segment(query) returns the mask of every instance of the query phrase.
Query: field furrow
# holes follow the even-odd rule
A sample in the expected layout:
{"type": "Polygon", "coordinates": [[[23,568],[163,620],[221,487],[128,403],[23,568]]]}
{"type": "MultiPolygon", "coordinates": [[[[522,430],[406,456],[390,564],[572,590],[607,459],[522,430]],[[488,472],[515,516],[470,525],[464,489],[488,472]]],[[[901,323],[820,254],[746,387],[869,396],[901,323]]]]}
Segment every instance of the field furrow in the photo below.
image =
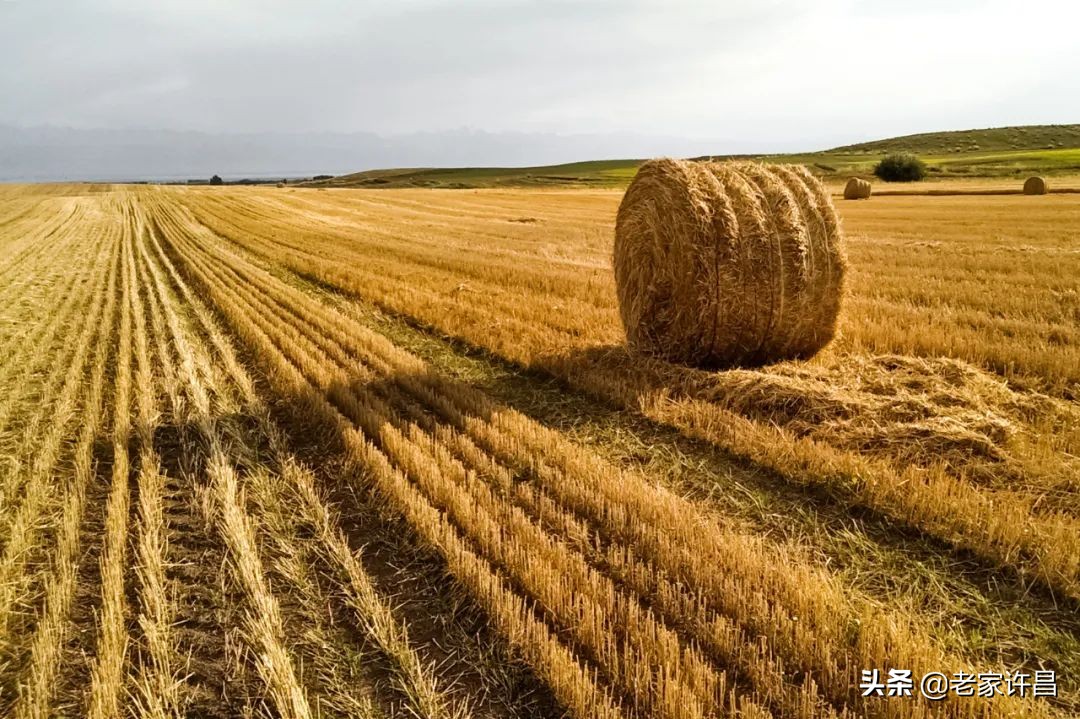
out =
{"type": "Polygon", "coordinates": [[[152,716],[174,712],[225,717],[250,712],[256,700],[246,646],[240,639],[244,611],[239,590],[220,576],[227,562],[227,549],[219,533],[206,515],[205,473],[208,461],[204,438],[196,423],[197,401],[207,399],[200,383],[193,386],[183,371],[195,367],[190,345],[163,289],[148,247],[155,242],[152,232],[143,215],[144,231],[136,254],[146,282],[143,286],[147,333],[146,350],[156,371],[158,416],[152,428],[151,447],[156,464],[148,462],[139,472],[151,485],[149,498],[140,493],[140,506],[145,501],[147,524],[141,547],[152,555],[161,552],[161,573],[156,570],[157,559],[151,555],[142,567],[142,641],[145,660],[133,680],[140,691],[156,698],[143,709],[152,716]],[[156,509],[148,503],[159,490],[162,536],[153,537],[156,509]]]}
{"type": "Polygon", "coordinates": [[[106,290],[107,303],[100,332],[97,338],[83,418],[73,458],[73,473],[64,503],[49,574],[43,590],[43,604],[34,624],[27,663],[20,676],[17,702],[11,710],[13,715],[22,719],[37,719],[49,716],[56,693],[56,685],[64,669],[63,662],[65,645],[72,640],[73,629],[71,615],[79,577],[85,574],[86,552],[84,526],[88,493],[97,477],[95,444],[104,424],[106,368],[111,357],[116,311],[116,290],[119,254],[113,251],[106,290]]]}
{"type": "Polygon", "coordinates": [[[232,578],[245,600],[239,610],[243,617],[241,633],[250,650],[273,703],[283,717],[310,717],[307,700],[285,648],[278,605],[266,582],[248,518],[240,503],[234,470],[215,417],[214,388],[209,358],[185,325],[164,283],[162,271],[149,257],[145,247],[151,231],[147,225],[140,244],[140,257],[146,274],[147,292],[152,295],[156,328],[168,334],[167,340],[177,360],[175,393],[184,399],[174,405],[182,411],[183,422],[191,424],[191,439],[199,445],[196,451],[201,457],[189,470],[189,480],[200,505],[207,528],[213,526],[219,535],[232,578]]]}
{"type": "MultiPolygon", "coordinates": [[[[407,628],[397,620],[338,527],[330,511],[319,497],[309,472],[297,464],[285,446],[281,431],[271,421],[248,373],[238,364],[230,342],[163,252],[158,257],[168,271],[170,280],[197,316],[205,334],[222,358],[245,410],[255,423],[262,440],[269,445],[273,465],[281,474],[279,478],[259,471],[248,479],[259,496],[264,511],[287,502],[298,505],[300,523],[318,539],[311,560],[325,566],[334,579],[333,584],[359,626],[391,663],[394,685],[417,716],[438,717],[462,716],[451,708],[436,680],[409,643],[407,628]]],[[[296,557],[302,550],[298,536],[290,536],[290,531],[281,526],[287,521],[280,515],[276,518],[263,518],[259,526],[280,528],[269,541],[279,549],[281,572],[296,587],[297,593],[307,604],[307,624],[317,624],[317,606],[327,601],[306,573],[313,570],[299,567],[296,557]]],[[[319,667],[327,691],[340,695],[329,704],[363,709],[363,712],[374,712],[374,708],[362,699],[350,699],[339,683],[344,673],[340,656],[337,663],[317,654],[310,659],[319,667]]],[[[295,535],[299,530],[296,516],[288,519],[294,526],[291,533],[295,535]]]]}
{"type": "Polygon", "coordinates": [[[106,303],[107,273],[100,267],[99,277],[94,279],[92,295],[85,298],[83,309],[86,322],[69,346],[73,349],[65,362],[57,364],[50,374],[36,411],[25,429],[21,460],[14,473],[14,480],[4,493],[14,499],[3,520],[0,559],[0,636],[6,635],[14,612],[32,590],[32,584],[37,574],[24,572],[29,560],[44,551],[61,517],[63,502],[56,499],[61,483],[56,481],[58,464],[68,456],[71,427],[79,413],[80,392],[86,385],[84,373],[97,334],[101,331],[98,324],[106,303]]]}
{"type": "Polygon", "coordinates": [[[97,621],[97,635],[86,714],[93,719],[113,719],[122,715],[121,701],[125,687],[125,662],[129,648],[128,611],[126,592],[131,494],[130,479],[132,464],[129,449],[132,433],[132,361],[133,309],[138,300],[139,279],[135,265],[133,246],[138,236],[129,210],[125,214],[126,223],[121,260],[123,272],[119,330],[117,344],[112,427],[112,468],[109,494],[105,504],[104,543],[100,564],[101,601],[97,621]]]}
{"type": "Polygon", "coordinates": [[[17,410],[28,405],[39,407],[49,401],[66,362],[70,362],[78,347],[70,342],[70,333],[87,329],[79,326],[86,317],[96,284],[95,273],[101,273],[109,248],[116,235],[98,237],[98,254],[90,258],[82,272],[72,275],[70,281],[61,284],[57,293],[43,299],[43,304],[52,300],[55,310],[43,321],[35,321],[34,313],[24,319],[31,329],[24,335],[16,337],[5,349],[5,359],[0,377],[12,389],[0,399],[0,425],[6,428],[3,438],[8,441],[18,438],[20,451],[27,448],[26,442],[36,437],[42,416],[30,410],[15,415],[17,410]]]}
{"type": "Polygon", "coordinates": [[[138,587],[138,626],[141,638],[136,650],[134,686],[133,694],[137,697],[140,716],[149,719],[169,719],[181,716],[180,696],[182,659],[178,653],[173,626],[178,617],[167,573],[169,550],[169,526],[166,521],[165,506],[167,483],[155,443],[155,431],[162,413],[159,401],[161,394],[152,357],[151,329],[146,316],[152,307],[143,296],[134,304],[134,355],[137,368],[135,378],[137,408],[134,423],[138,446],[138,538],[136,542],[138,587]]]}

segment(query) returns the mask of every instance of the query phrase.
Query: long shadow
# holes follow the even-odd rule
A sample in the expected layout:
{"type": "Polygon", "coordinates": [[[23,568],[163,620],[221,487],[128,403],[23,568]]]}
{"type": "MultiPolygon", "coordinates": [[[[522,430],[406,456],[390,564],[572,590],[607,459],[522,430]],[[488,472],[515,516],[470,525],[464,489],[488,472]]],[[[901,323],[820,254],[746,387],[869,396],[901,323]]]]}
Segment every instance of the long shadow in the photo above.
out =
{"type": "MultiPolygon", "coordinates": [[[[436,667],[444,686],[452,684],[452,694],[464,694],[477,716],[543,719],[565,714],[547,686],[517,652],[493,628],[485,612],[476,605],[451,574],[439,553],[422,544],[406,521],[387,508],[383,501],[367,486],[361,470],[350,464],[339,427],[325,421],[325,406],[311,395],[281,396],[265,390],[263,396],[271,398],[271,419],[286,431],[290,453],[314,473],[323,497],[332,505],[351,547],[362,552],[363,565],[382,596],[395,598],[394,613],[407,624],[410,641],[426,663],[436,667]]],[[[349,607],[339,607],[335,614],[341,626],[353,626],[358,644],[369,644],[349,607]]],[[[389,382],[378,388],[366,384],[365,391],[389,392],[395,383],[389,382]]],[[[329,393],[350,389],[342,384],[329,393]]]]}
{"type": "MultiPolygon", "coordinates": [[[[700,457],[710,458],[715,471],[712,476],[725,476],[723,465],[736,466],[742,479],[768,489],[771,503],[777,500],[795,512],[809,500],[815,504],[817,515],[833,529],[842,530],[852,518],[859,520],[866,535],[882,546],[905,552],[930,566],[938,566],[949,575],[959,572],[972,586],[1003,600],[1003,585],[1010,585],[1015,599],[1029,601],[1038,596],[1049,613],[1080,609],[1080,601],[1058,596],[1043,583],[1024,576],[1013,567],[999,566],[978,555],[863,504],[854,496],[837,494],[822,486],[795,485],[781,473],[708,441],[688,437],[678,428],[650,418],[634,409],[659,397],[675,399],[708,397],[714,381],[709,373],[633,356],[623,347],[613,345],[542,357],[537,360],[540,373],[548,377],[564,390],[587,398],[617,417],[628,407],[635,426],[648,435],[700,457]]],[[[709,485],[709,473],[699,473],[697,479],[709,485]]],[[[764,412],[757,420],[770,421],[769,412],[764,412]]],[[[1075,632],[1080,626],[1080,622],[1069,622],[1075,632]]]]}
{"type": "MultiPolygon", "coordinates": [[[[827,555],[829,569],[849,577],[856,586],[871,596],[903,598],[919,587],[942,586],[946,590],[923,607],[936,624],[955,632],[960,624],[967,642],[972,635],[989,637],[988,648],[1000,643],[990,654],[1010,663],[1058,669],[1062,691],[1060,706],[1075,710],[1074,682],[1068,678],[1080,662],[1080,614],[1075,603],[1055,599],[1049,592],[1025,586],[1020,576],[986,563],[939,540],[898,525],[868,510],[844,505],[793,486],[784,477],[743,461],[710,443],[685,437],[679,431],[613,405],[590,398],[564,382],[537,371],[523,371],[508,364],[471,381],[453,380],[436,370],[375,381],[357,379],[334,386],[328,393],[374,394],[389,405],[416,384],[441,385],[453,391],[482,392],[497,402],[491,411],[476,411],[472,416],[486,421],[504,404],[596,451],[623,468],[638,469],[719,512],[750,521],[762,534],[781,539],[794,538],[827,555]]],[[[363,542],[394,537],[381,529],[377,538],[352,525],[363,542]]],[[[402,552],[396,540],[382,545],[392,561],[402,552]]],[[[600,352],[603,360],[617,363],[619,353],[600,352]]],[[[359,500],[355,495],[337,494],[343,505],[359,500]]],[[[439,559],[429,554],[429,566],[442,565],[439,559]]],[[[414,396],[409,399],[414,412],[421,401],[414,396]]],[[[411,533],[404,523],[398,525],[402,536],[411,533]]],[[[348,514],[358,518],[363,513],[352,510],[348,514]]],[[[443,422],[435,412],[430,419],[443,422]]]]}
{"type": "Polygon", "coordinates": [[[705,440],[689,437],[673,426],[649,418],[635,407],[651,396],[678,398],[696,396],[709,387],[708,373],[631,355],[620,345],[599,346],[541,357],[527,369],[457,338],[449,337],[417,321],[382,309],[368,324],[445,372],[469,377],[465,383],[627,466],[638,466],[672,483],[678,490],[708,503],[718,511],[751,520],[765,535],[800,538],[820,548],[829,558],[832,567],[848,571],[870,594],[891,593],[924,585],[929,580],[947,585],[957,597],[979,596],[1000,611],[1030,612],[1034,619],[1080,638],[1080,601],[1057,596],[1042,583],[1030,581],[1012,568],[994,565],[978,555],[847,498],[839,498],[822,489],[793,484],[781,474],[705,440]]]}
{"type": "MultiPolygon", "coordinates": [[[[1027,585],[1024,577],[863,506],[816,489],[794,485],[784,476],[710,443],[685,436],[677,428],[655,421],[634,409],[644,396],[654,393],[677,397],[693,395],[702,389],[702,373],[666,365],[658,371],[653,362],[630,363],[623,347],[611,346],[543,357],[531,368],[522,368],[471,344],[451,338],[415,320],[381,307],[382,313],[362,319],[365,324],[430,362],[440,381],[482,392],[556,430],[623,467],[640,467],[653,478],[693,497],[718,513],[746,520],[764,536],[795,539],[812,547],[827,565],[869,596],[918,600],[937,626],[963,637],[987,637],[987,647],[999,642],[1001,655],[1011,663],[1065,667],[1067,671],[1080,666],[1080,602],[1057,598],[1040,584],[1027,585]],[[944,588],[924,598],[915,591],[922,585],[944,588]]],[[[292,433],[325,437],[325,432],[311,426],[303,398],[283,398],[278,404],[292,433]]],[[[341,390],[383,391],[360,379],[342,384],[341,390]]],[[[399,377],[384,382],[396,391],[409,378],[399,377]]],[[[355,304],[356,296],[336,290],[331,293],[355,304]]],[[[337,498],[345,508],[354,499],[346,493],[337,498]]]]}

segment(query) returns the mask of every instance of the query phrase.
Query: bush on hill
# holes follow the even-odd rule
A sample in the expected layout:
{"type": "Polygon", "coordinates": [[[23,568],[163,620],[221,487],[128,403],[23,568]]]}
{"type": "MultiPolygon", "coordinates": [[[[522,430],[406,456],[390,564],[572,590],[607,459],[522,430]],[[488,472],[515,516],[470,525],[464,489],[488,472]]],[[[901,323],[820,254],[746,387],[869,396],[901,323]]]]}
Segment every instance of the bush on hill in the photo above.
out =
{"type": "Polygon", "coordinates": [[[874,169],[874,174],[882,180],[892,182],[908,182],[921,180],[925,177],[927,170],[925,163],[912,153],[893,153],[885,156],[874,169]]]}

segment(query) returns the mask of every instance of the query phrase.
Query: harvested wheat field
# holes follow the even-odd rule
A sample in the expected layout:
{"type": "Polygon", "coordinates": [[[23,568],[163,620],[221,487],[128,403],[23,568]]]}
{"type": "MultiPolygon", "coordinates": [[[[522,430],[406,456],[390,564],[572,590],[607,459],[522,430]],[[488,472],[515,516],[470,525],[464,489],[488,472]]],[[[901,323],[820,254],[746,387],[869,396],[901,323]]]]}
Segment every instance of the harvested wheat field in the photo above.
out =
{"type": "Polygon", "coordinates": [[[15,717],[573,717],[577,719],[1070,717],[1080,709],[1080,195],[895,197],[836,204],[847,235],[847,294],[835,340],[811,360],[710,372],[627,354],[611,268],[618,190],[379,190],[58,185],[0,187],[0,715],[15,717]],[[863,670],[929,672],[1055,676],[1057,696],[948,697],[862,697],[863,670]]]}

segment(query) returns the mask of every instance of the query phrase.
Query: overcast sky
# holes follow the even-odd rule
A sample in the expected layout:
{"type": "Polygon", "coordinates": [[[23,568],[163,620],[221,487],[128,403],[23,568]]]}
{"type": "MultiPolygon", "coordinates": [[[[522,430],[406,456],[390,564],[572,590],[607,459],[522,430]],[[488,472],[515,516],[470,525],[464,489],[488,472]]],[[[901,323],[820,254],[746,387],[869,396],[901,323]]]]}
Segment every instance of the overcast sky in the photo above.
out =
{"type": "Polygon", "coordinates": [[[1073,2],[905,0],[760,0],[740,3],[704,0],[393,0],[0,0],[0,124],[247,132],[368,131],[391,134],[466,128],[493,131],[576,133],[623,132],[695,138],[728,138],[770,149],[815,148],[912,132],[1006,125],[1080,122],[1080,4],[1073,2]]]}

